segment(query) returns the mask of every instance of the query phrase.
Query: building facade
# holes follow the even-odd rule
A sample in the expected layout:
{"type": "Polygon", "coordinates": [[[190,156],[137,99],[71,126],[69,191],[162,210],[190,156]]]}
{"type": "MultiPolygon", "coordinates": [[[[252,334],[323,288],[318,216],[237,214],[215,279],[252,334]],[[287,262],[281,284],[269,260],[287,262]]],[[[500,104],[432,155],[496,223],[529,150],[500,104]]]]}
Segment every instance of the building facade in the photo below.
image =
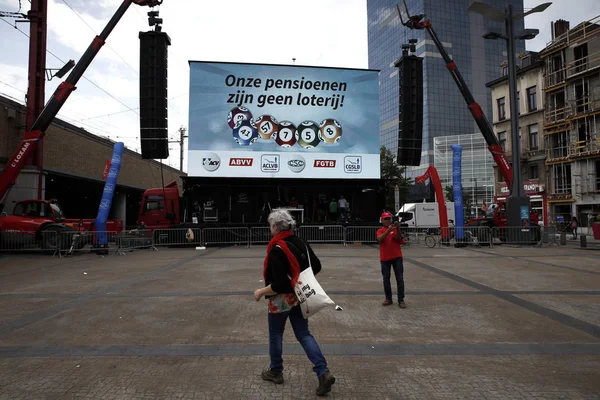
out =
{"type": "MultiPolygon", "coordinates": [[[[393,152],[397,152],[399,129],[399,98],[398,69],[393,65],[402,55],[401,45],[408,43],[408,39],[417,39],[416,55],[423,58],[424,113],[421,163],[420,167],[409,167],[410,176],[415,176],[424,172],[428,166],[434,164],[434,138],[467,134],[479,131],[462,96],[432,40],[424,30],[411,30],[401,25],[395,6],[400,2],[393,0],[367,0],[368,20],[369,68],[380,70],[380,127],[381,143],[393,152]]],[[[476,100],[489,118],[492,111],[490,91],[484,84],[497,77],[497,68],[506,57],[506,43],[500,40],[483,40],[482,35],[489,30],[503,31],[503,24],[485,19],[478,14],[466,11],[472,1],[468,0],[406,0],[410,14],[425,14],[432,24],[450,57],[454,60],[476,100]]],[[[492,0],[485,2],[503,10],[507,3],[512,4],[515,14],[523,11],[523,0],[492,0]]],[[[523,29],[523,19],[515,21],[515,29],[523,29]]],[[[524,51],[524,41],[518,41],[516,47],[519,52],[524,51]]]]}
{"type": "MultiPolygon", "coordinates": [[[[517,74],[518,121],[521,153],[521,177],[527,193],[530,197],[532,209],[538,212],[544,221],[548,220],[547,207],[545,159],[546,155],[543,137],[544,115],[543,75],[543,62],[537,52],[525,52],[519,56],[517,74]]],[[[507,62],[505,61],[497,70],[500,77],[486,84],[491,88],[491,98],[494,105],[492,114],[493,128],[498,140],[505,150],[508,160],[512,163],[511,119],[507,62]]],[[[494,163],[495,189],[495,201],[506,200],[510,190],[498,168],[494,163]]]]}
{"type": "MultiPolygon", "coordinates": [[[[68,218],[96,218],[104,187],[103,174],[107,161],[111,159],[115,142],[92,134],[80,128],[56,118],[47,130],[44,139],[44,173],[42,179],[42,199],[57,199],[68,218]]],[[[141,155],[129,149],[125,149],[112,204],[110,218],[122,219],[127,226],[135,226],[140,203],[144,190],[160,186],[176,180],[181,193],[183,186],[181,177],[187,174],[168,166],[161,166],[158,161],[142,159],[141,155]]],[[[0,95],[0,171],[18,146],[24,135],[26,109],[24,105],[0,95]]],[[[38,169],[26,166],[20,173],[6,200],[5,212],[11,214],[17,201],[38,198],[38,169]]]]}
{"type": "Polygon", "coordinates": [[[580,226],[585,227],[588,223],[588,216],[600,214],[600,15],[592,19],[582,23],[570,30],[569,21],[559,20],[552,24],[552,41],[539,53],[544,63],[543,81],[545,101],[543,130],[546,144],[546,160],[548,196],[550,220],[557,223],[568,222],[574,217],[578,218],[580,226]]]}
{"type": "Polygon", "coordinates": [[[487,206],[493,202],[494,194],[494,179],[493,158],[483,137],[480,133],[438,137],[434,138],[434,162],[445,193],[447,187],[453,186],[453,154],[452,145],[457,144],[462,147],[461,166],[461,177],[463,202],[466,216],[470,218],[478,215],[484,202],[487,206]]]}

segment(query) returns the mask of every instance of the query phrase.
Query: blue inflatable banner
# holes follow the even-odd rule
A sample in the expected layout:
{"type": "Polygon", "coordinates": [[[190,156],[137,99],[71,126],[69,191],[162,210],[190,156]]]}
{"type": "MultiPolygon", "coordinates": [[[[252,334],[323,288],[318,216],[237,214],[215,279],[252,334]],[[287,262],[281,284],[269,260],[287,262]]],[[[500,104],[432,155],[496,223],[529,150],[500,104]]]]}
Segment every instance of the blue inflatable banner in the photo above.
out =
{"type": "Polygon", "coordinates": [[[106,224],[109,214],[120,168],[124,149],[124,142],[117,142],[114,146],[112,158],[111,157],[110,169],[106,181],[103,193],[101,200],[97,217],[95,221],[96,241],[96,247],[106,246],[108,243],[108,237],[106,231],[106,224]]]}
{"type": "Polygon", "coordinates": [[[455,144],[451,146],[453,153],[453,168],[452,172],[453,184],[453,191],[455,214],[456,240],[461,242],[464,238],[464,215],[462,194],[461,173],[461,166],[462,146],[455,144]]]}

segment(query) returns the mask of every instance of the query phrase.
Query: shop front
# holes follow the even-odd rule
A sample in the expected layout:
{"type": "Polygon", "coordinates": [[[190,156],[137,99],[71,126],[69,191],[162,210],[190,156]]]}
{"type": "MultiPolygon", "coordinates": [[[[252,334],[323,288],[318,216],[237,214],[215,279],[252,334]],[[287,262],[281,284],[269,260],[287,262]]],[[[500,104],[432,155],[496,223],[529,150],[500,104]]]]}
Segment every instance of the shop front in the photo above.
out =
{"type": "MultiPolygon", "coordinates": [[[[524,187],[525,193],[530,199],[531,209],[539,214],[541,220],[544,225],[548,225],[548,217],[547,200],[545,191],[543,185],[540,185],[538,178],[524,181],[524,187]]],[[[500,185],[500,194],[495,197],[495,202],[504,201],[507,199],[510,194],[510,190],[506,184],[503,181],[500,185]]]]}

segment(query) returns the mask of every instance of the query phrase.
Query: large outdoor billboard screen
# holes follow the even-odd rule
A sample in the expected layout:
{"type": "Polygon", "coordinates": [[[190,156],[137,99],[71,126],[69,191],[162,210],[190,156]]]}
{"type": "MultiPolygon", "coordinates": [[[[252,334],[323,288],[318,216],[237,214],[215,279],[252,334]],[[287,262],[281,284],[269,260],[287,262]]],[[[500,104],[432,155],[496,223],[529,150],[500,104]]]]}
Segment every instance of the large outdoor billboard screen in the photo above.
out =
{"type": "Polygon", "coordinates": [[[378,71],[366,70],[255,64],[208,62],[190,62],[189,158],[188,176],[238,177],[327,178],[380,178],[379,100],[378,71]]]}

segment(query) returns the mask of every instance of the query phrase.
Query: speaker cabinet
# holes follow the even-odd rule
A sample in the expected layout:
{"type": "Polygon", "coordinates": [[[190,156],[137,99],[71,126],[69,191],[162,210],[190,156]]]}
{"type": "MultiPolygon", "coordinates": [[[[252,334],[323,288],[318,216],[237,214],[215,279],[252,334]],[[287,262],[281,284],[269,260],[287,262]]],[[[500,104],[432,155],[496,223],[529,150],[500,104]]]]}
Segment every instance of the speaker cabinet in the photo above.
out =
{"type": "Polygon", "coordinates": [[[405,55],[395,64],[399,69],[399,127],[397,160],[398,164],[406,166],[420,166],[422,148],[423,108],[423,62],[422,58],[412,55],[405,55]]]}

